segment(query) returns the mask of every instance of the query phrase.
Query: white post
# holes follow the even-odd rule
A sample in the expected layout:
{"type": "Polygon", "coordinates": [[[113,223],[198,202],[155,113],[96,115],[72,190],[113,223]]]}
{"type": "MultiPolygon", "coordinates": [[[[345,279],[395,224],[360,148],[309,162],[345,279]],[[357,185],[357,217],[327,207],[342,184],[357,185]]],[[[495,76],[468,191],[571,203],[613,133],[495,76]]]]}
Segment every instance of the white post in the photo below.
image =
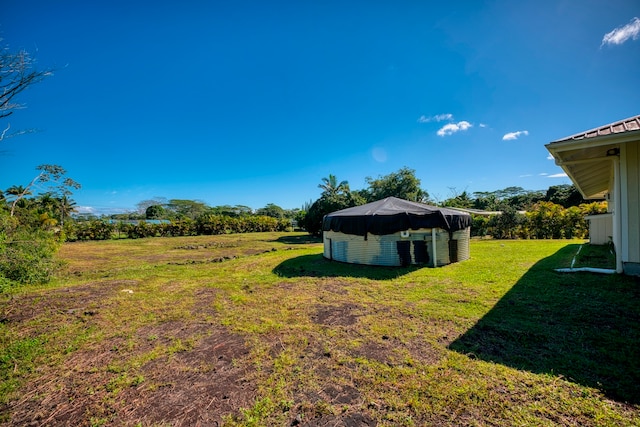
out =
{"type": "Polygon", "coordinates": [[[613,230],[613,241],[616,258],[616,273],[623,273],[622,252],[622,216],[621,193],[621,188],[620,159],[618,156],[614,156],[613,160],[614,168],[614,184],[613,193],[614,203],[613,222],[612,226],[613,230]]]}
{"type": "Polygon", "coordinates": [[[432,237],[432,243],[433,263],[433,267],[437,267],[437,259],[436,240],[436,229],[432,227],[431,231],[432,237]]]}

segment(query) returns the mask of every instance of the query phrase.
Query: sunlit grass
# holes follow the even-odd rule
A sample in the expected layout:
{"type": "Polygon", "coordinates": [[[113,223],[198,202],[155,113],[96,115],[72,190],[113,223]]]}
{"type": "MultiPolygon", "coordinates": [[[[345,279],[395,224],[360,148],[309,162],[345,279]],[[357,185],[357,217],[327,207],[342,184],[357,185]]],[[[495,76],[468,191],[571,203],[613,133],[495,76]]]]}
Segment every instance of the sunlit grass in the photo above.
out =
{"type": "MultiPolygon", "coordinates": [[[[6,313],[26,301],[36,309],[42,301],[62,308],[35,313],[28,319],[1,325],[6,385],[2,395],[3,403],[21,399],[21,385],[64,369],[71,358],[96,353],[91,370],[102,381],[100,389],[109,403],[118,406],[123,391],[140,386],[151,391],[158,387],[145,376],[144,366],[154,360],[170,360],[177,353],[195,351],[211,329],[222,328],[243,337],[248,347],[247,357],[233,362],[250,366],[248,377],[257,388],[254,405],[225,417],[227,425],[288,425],[295,419],[303,421],[362,414],[384,425],[633,425],[640,422],[640,389],[633,383],[640,378],[638,287],[632,279],[616,276],[555,274],[553,268],[568,267],[582,241],[471,241],[471,260],[439,268],[389,268],[352,265],[327,261],[322,256],[322,245],[305,239],[303,234],[259,233],[251,235],[81,243],[66,245],[60,255],[68,262],[66,273],[46,288],[28,290],[1,304],[6,313]],[[107,345],[110,356],[99,353],[107,345]]],[[[96,410],[87,416],[102,420],[109,416],[96,410]]]]}

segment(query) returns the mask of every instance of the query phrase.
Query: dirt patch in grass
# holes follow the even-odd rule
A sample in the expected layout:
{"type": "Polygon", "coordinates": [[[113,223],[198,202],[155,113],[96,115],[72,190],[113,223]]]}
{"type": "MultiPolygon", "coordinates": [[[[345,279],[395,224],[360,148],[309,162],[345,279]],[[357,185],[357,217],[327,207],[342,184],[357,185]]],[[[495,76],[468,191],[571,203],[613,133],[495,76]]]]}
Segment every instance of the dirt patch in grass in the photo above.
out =
{"type": "MultiPolygon", "coordinates": [[[[365,414],[356,413],[354,414],[348,414],[340,416],[336,416],[330,415],[321,417],[300,425],[307,427],[331,427],[335,426],[358,427],[374,426],[378,424],[365,414]]],[[[298,424],[292,423],[293,426],[298,424]]]]}
{"type": "Polygon", "coordinates": [[[391,364],[393,359],[393,349],[390,344],[386,344],[374,342],[369,341],[363,344],[358,348],[352,351],[352,355],[357,358],[360,357],[386,364],[391,364]]]}
{"type": "Polygon", "coordinates": [[[426,365],[433,365],[439,362],[443,356],[442,351],[437,350],[434,346],[423,341],[413,340],[408,343],[402,343],[384,336],[381,342],[368,341],[364,343],[359,347],[351,352],[352,357],[363,358],[392,366],[412,366],[414,360],[426,365]]]}
{"type": "Polygon", "coordinates": [[[4,414],[12,413],[6,426],[43,425],[76,425],[83,420],[99,425],[170,425],[175,426],[218,425],[225,416],[238,416],[240,408],[251,406],[256,396],[256,389],[249,379],[251,372],[247,359],[248,351],[243,338],[222,328],[204,324],[186,324],[177,320],[141,328],[133,339],[118,337],[105,340],[89,349],[73,353],[63,362],[63,366],[39,377],[23,388],[20,399],[1,409],[4,414]],[[184,343],[174,351],[162,352],[157,358],[152,355],[155,348],[162,348],[177,343],[184,343]],[[151,359],[137,368],[131,366],[131,360],[146,358],[151,359]]]}
{"type": "Polygon", "coordinates": [[[315,323],[327,326],[349,326],[356,323],[358,315],[355,311],[360,307],[355,304],[345,303],[345,304],[334,306],[335,305],[321,306],[317,306],[315,312],[311,317],[312,321],[315,323]]]}
{"type": "Polygon", "coordinates": [[[138,386],[126,390],[121,396],[117,415],[114,420],[115,424],[127,425],[134,423],[154,425],[168,423],[174,426],[215,425],[222,422],[223,417],[238,414],[240,408],[251,407],[256,395],[256,389],[250,380],[250,369],[246,362],[248,352],[242,337],[223,331],[216,331],[204,339],[193,350],[176,353],[170,357],[153,360],[142,367],[140,373],[144,378],[144,382],[138,386]]]}
{"type": "Polygon", "coordinates": [[[220,289],[210,288],[203,288],[197,289],[194,293],[194,303],[193,307],[191,311],[194,316],[201,317],[214,314],[215,312],[212,306],[216,299],[221,293],[220,289]]]}
{"type": "MultiPolygon", "coordinates": [[[[355,368],[354,363],[342,363],[342,350],[332,351],[330,342],[314,342],[307,350],[302,358],[301,370],[306,373],[311,373],[318,382],[313,385],[299,385],[292,388],[294,406],[289,413],[289,421],[291,426],[355,426],[360,427],[377,425],[375,419],[368,413],[372,408],[368,407],[365,396],[351,375],[351,370],[355,368]],[[335,413],[338,407],[342,412],[335,413]]],[[[368,358],[376,356],[366,348],[368,358]]]]}
{"type": "Polygon", "coordinates": [[[116,373],[108,372],[103,368],[111,363],[116,363],[121,360],[114,349],[123,345],[124,341],[118,337],[104,342],[90,350],[84,350],[71,355],[63,364],[62,369],[50,370],[42,375],[28,383],[21,392],[21,399],[13,402],[1,411],[12,414],[7,426],[44,425],[73,425],[74,421],[103,418],[116,411],[108,397],[108,393],[105,386],[116,377],[116,373]]]}
{"type": "Polygon", "coordinates": [[[134,280],[104,280],[75,286],[16,296],[2,305],[2,322],[20,332],[21,336],[56,336],[65,328],[81,325],[94,331],[77,351],[73,341],[51,339],[47,346],[60,347],[56,358],[37,366],[28,374],[31,379],[25,382],[16,399],[0,406],[0,421],[7,426],[55,425],[161,425],[168,423],[174,426],[201,425],[216,425],[226,416],[238,416],[240,408],[251,406],[256,394],[255,388],[246,379],[251,371],[245,360],[248,353],[244,338],[206,320],[216,315],[212,305],[220,290],[201,287],[196,293],[190,321],[174,320],[152,323],[133,330],[109,330],[101,327],[108,324],[102,315],[110,310],[115,297],[121,292],[136,293],[138,282],[134,280]]]}
{"type": "Polygon", "coordinates": [[[0,316],[4,322],[11,323],[27,322],[43,315],[60,314],[75,316],[94,315],[99,307],[97,302],[104,300],[120,291],[127,290],[134,290],[138,282],[134,280],[106,280],[71,287],[67,287],[39,293],[15,296],[2,307],[3,312],[0,316]]]}

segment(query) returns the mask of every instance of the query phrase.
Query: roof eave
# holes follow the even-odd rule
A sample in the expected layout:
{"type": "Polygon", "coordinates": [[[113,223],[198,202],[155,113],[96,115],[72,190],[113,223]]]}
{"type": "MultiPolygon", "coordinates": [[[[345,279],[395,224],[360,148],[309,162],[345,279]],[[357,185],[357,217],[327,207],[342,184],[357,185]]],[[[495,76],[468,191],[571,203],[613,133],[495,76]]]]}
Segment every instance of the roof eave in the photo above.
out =
{"type": "Polygon", "coordinates": [[[563,139],[555,141],[545,145],[548,151],[552,153],[578,149],[590,147],[595,147],[604,145],[624,143],[636,141],[640,139],[640,131],[630,131],[622,133],[612,134],[594,137],[586,137],[578,139],[563,139]]]}

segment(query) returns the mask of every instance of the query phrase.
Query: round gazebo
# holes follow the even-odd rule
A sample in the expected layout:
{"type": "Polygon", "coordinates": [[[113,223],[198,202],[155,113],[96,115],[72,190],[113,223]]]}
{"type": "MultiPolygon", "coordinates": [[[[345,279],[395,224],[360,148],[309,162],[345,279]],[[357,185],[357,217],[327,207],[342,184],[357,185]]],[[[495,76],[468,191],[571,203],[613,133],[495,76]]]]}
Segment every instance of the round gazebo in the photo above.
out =
{"type": "Polygon", "coordinates": [[[469,259],[470,228],[472,221],[471,216],[467,213],[451,209],[437,207],[392,197],[374,202],[338,211],[325,215],[322,226],[325,258],[348,263],[389,266],[406,266],[412,264],[423,264],[435,267],[469,259]]]}

